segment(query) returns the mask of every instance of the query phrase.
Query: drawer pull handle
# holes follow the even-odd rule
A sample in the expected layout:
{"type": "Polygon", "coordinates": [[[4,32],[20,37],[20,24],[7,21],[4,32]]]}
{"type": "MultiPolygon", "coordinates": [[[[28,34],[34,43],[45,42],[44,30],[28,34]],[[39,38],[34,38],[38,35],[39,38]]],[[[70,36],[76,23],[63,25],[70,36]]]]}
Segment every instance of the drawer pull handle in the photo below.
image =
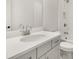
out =
{"type": "Polygon", "coordinates": [[[58,40],[56,41],[54,42],[57,43],[60,41],[58,40]]]}

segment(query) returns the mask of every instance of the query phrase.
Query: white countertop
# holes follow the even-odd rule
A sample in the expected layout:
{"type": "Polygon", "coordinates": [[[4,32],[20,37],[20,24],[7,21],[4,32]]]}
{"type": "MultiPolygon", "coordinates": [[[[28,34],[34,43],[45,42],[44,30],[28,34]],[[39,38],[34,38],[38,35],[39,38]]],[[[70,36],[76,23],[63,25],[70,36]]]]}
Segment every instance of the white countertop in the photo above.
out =
{"type": "Polygon", "coordinates": [[[7,41],[7,59],[11,57],[18,56],[28,52],[35,48],[36,48],[42,44],[46,43],[48,41],[53,39],[50,38],[54,38],[61,35],[60,34],[59,32],[52,32],[43,31],[39,31],[39,32],[29,34],[32,35],[36,34],[34,35],[39,34],[45,34],[47,36],[42,39],[34,41],[26,42],[22,42],[19,40],[25,36],[20,36],[12,38],[8,38],[7,41]]]}

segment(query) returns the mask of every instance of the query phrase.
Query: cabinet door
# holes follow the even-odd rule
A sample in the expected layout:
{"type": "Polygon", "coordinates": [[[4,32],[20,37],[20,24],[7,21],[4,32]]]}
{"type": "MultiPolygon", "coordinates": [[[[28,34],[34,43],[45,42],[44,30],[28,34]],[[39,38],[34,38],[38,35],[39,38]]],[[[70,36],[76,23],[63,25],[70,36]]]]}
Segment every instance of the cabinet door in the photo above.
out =
{"type": "Polygon", "coordinates": [[[37,48],[37,58],[39,58],[46,53],[51,49],[51,41],[50,41],[46,43],[37,48]]]}
{"type": "Polygon", "coordinates": [[[46,59],[46,55],[43,56],[37,59],[46,59]]]}
{"type": "Polygon", "coordinates": [[[9,58],[10,59],[36,59],[36,49],[33,50],[27,53],[17,57],[9,58]]]}
{"type": "Polygon", "coordinates": [[[59,46],[56,46],[56,47],[46,54],[46,59],[60,59],[60,51],[59,46]]]}

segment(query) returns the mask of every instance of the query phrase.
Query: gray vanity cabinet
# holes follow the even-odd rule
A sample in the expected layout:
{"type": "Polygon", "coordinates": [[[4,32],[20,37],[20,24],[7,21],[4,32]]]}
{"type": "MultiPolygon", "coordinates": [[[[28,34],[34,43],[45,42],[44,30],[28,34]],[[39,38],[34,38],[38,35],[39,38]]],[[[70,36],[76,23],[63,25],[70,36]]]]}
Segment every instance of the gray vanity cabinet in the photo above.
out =
{"type": "Polygon", "coordinates": [[[17,57],[11,58],[9,59],[60,59],[60,45],[59,47],[60,43],[59,45],[60,41],[59,37],[56,38],[54,38],[54,39],[42,44],[38,47],[29,52],[17,57]]]}
{"type": "Polygon", "coordinates": [[[36,49],[33,50],[27,53],[17,57],[16,56],[12,58],[9,59],[36,59],[36,49]]]}
{"type": "Polygon", "coordinates": [[[47,42],[46,43],[42,45],[37,48],[37,58],[39,58],[43,55],[47,53],[51,48],[51,41],[47,42]]]}
{"type": "Polygon", "coordinates": [[[56,46],[55,48],[50,51],[46,54],[46,59],[60,59],[60,55],[59,46],[56,46]]]}
{"type": "Polygon", "coordinates": [[[49,51],[48,53],[39,58],[40,59],[60,59],[60,54],[59,45],[49,51]]]}
{"type": "MultiPolygon", "coordinates": [[[[50,41],[52,42],[48,42],[52,45],[47,44],[52,48],[48,50],[50,51],[46,51],[48,52],[44,54],[39,58],[37,59],[60,59],[60,41],[59,37],[57,37],[52,40],[50,41]]],[[[45,43],[45,45],[46,45],[46,44],[45,43]]]]}
{"type": "Polygon", "coordinates": [[[46,55],[41,56],[43,57],[37,58],[40,59],[46,59],[46,55]]]}
{"type": "Polygon", "coordinates": [[[18,59],[36,59],[36,49],[29,52],[30,53],[24,54],[25,55],[18,57],[20,58],[15,58],[18,59]]]}

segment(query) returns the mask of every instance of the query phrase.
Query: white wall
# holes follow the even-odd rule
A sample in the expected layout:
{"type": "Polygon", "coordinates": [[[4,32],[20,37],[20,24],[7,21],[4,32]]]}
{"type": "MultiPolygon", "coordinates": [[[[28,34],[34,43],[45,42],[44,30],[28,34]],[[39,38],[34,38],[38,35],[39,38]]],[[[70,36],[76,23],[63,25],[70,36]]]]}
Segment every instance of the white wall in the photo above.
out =
{"type": "Polygon", "coordinates": [[[44,0],[43,4],[44,4],[43,8],[44,6],[43,11],[43,18],[44,22],[43,20],[44,29],[46,30],[53,31],[57,31],[58,29],[58,0],[44,0]]]}
{"type": "Polygon", "coordinates": [[[10,28],[11,29],[7,28],[9,26],[11,26],[11,0],[7,0],[6,3],[6,15],[7,13],[6,20],[6,27],[7,29],[6,28],[7,31],[12,29],[10,28]]]}
{"type": "Polygon", "coordinates": [[[42,17],[42,0],[12,0],[12,7],[11,5],[12,11],[11,9],[12,13],[11,15],[12,19],[11,17],[12,23],[12,29],[14,30],[18,29],[20,24],[27,25],[29,24],[33,26],[33,27],[37,27],[42,26],[42,20],[43,22],[42,17]]]}

